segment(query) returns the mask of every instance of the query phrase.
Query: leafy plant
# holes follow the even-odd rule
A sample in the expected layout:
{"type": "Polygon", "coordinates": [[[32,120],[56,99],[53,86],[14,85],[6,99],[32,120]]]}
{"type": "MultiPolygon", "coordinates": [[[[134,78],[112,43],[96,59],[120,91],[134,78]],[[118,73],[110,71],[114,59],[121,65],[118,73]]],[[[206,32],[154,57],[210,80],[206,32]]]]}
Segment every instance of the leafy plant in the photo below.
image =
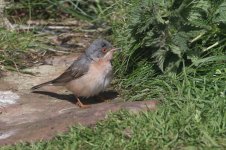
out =
{"type": "Polygon", "coordinates": [[[162,72],[179,72],[184,65],[193,64],[197,64],[200,59],[213,55],[217,55],[217,53],[226,47],[226,37],[225,39],[226,31],[225,27],[226,25],[226,20],[225,16],[226,12],[226,2],[222,0],[215,1],[211,0],[183,0],[178,1],[174,0],[170,1],[160,0],[146,0],[142,1],[134,0],[128,0],[127,5],[123,2],[123,6],[127,7],[125,15],[127,19],[122,20],[121,18],[115,20],[113,30],[115,34],[116,40],[127,52],[125,52],[126,61],[125,62],[127,71],[136,66],[136,63],[142,60],[146,60],[150,62],[154,62],[162,72]]]}

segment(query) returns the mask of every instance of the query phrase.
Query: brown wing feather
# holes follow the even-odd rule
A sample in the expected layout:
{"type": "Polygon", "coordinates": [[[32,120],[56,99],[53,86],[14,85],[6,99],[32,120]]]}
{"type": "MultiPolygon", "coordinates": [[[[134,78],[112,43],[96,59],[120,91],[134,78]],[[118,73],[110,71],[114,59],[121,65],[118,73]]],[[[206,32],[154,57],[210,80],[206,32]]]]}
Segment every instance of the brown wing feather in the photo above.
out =
{"type": "Polygon", "coordinates": [[[84,55],[79,58],[79,59],[74,61],[73,63],[65,72],[55,79],[41,84],[35,86],[30,89],[33,90],[34,90],[46,85],[63,85],[68,82],[72,80],[76,79],[82,76],[88,72],[90,62],[92,61],[89,59],[84,55]]]}
{"type": "Polygon", "coordinates": [[[55,85],[59,84],[63,84],[75,79],[76,79],[82,76],[86,73],[88,72],[89,66],[90,61],[89,63],[89,61],[85,59],[80,59],[82,60],[78,60],[74,61],[72,65],[62,74],[58,77],[56,79],[52,80],[52,84],[56,84],[55,85]]]}

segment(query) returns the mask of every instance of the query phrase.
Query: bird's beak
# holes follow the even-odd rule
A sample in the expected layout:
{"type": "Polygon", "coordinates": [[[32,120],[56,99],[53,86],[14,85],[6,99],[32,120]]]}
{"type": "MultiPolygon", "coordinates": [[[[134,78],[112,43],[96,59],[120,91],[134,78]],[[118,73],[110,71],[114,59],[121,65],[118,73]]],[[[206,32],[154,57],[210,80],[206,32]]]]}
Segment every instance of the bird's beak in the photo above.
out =
{"type": "Polygon", "coordinates": [[[119,50],[121,53],[122,49],[120,48],[112,48],[114,49],[109,50],[113,52],[119,50]]]}
{"type": "Polygon", "coordinates": [[[105,60],[109,60],[109,61],[113,59],[113,53],[118,50],[122,51],[121,50],[121,48],[114,48],[110,49],[105,55],[104,58],[105,60]]]}

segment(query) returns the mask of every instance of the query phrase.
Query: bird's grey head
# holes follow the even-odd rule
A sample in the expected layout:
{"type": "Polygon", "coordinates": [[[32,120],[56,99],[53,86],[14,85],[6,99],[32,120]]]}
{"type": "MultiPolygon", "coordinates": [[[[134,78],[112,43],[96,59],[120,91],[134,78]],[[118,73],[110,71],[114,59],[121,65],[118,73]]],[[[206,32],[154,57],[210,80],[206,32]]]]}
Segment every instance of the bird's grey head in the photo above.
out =
{"type": "Polygon", "coordinates": [[[86,52],[86,56],[90,57],[92,59],[100,58],[104,56],[107,52],[113,48],[111,44],[106,40],[102,39],[98,39],[94,41],[93,42],[87,50],[86,48],[85,54],[86,52]]]}

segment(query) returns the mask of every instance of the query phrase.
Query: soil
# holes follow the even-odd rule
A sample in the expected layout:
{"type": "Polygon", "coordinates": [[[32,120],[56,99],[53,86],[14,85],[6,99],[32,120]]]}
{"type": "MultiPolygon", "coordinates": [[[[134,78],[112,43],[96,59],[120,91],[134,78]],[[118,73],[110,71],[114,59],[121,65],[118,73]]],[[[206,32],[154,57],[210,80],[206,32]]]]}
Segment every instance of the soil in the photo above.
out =
{"type": "MultiPolygon", "coordinates": [[[[30,91],[31,87],[54,78],[61,74],[82,52],[80,47],[79,51],[74,51],[68,55],[55,56],[51,58],[46,58],[43,63],[23,70],[26,74],[19,72],[9,72],[5,73],[4,77],[0,79],[0,145],[13,144],[20,142],[31,142],[39,140],[51,139],[58,134],[67,131],[68,127],[78,124],[81,124],[85,126],[93,125],[98,121],[105,119],[109,111],[114,112],[122,109],[126,109],[136,113],[140,111],[155,110],[157,103],[156,101],[147,101],[125,102],[121,99],[118,92],[111,88],[96,97],[92,97],[88,99],[82,99],[83,103],[91,105],[89,108],[82,109],[75,105],[75,96],[62,87],[51,87],[51,86],[43,88],[39,91],[34,92],[30,91]],[[3,95],[1,101],[1,91],[3,95]]],[[[80,41],[83,49],[89,45],[91,38],[80,41]]]]}

